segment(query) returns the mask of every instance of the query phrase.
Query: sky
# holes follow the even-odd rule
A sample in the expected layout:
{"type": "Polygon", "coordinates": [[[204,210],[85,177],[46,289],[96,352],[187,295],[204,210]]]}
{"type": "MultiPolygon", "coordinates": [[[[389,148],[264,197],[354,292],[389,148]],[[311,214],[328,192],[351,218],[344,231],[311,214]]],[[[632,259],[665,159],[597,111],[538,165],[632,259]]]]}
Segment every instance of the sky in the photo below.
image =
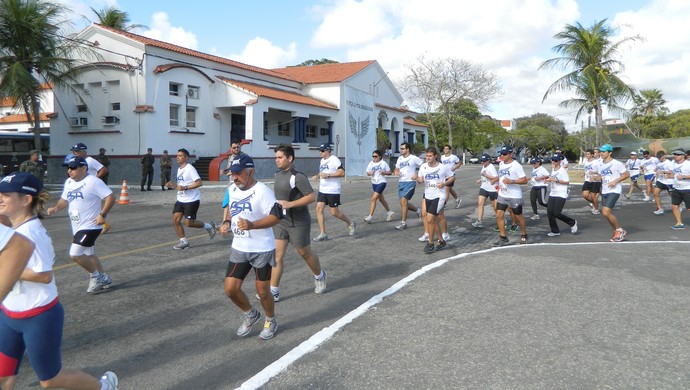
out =
{"type": "MultiPolygon", "coordinates": [[[[513,119],[538,113],[546,113],[561,119],[570,132],[587,125],[588,117],[581,117],[576,123],[574,111],[560,108],[559,103],[574,96],[566,92],[551,95],[542,103],[545,92],[552,83],[567,72],[563,70],[537,70],[543,61],[558,56],[552,49],[558,42],[552,37],[567,24],[579,23],[587,27],[605,18],[617,32],[614,41],[638,35],[644,39],[620,48],[620,60],[625,64],[622,79],[637,90],[655,88],[661,90],[671,112],[690,108],[690,12],[690,0],[505,0],[483,1],[451,0],[309,0],[236,1],[206,0],[190,1],[122,0],[57,0],[71,7],[76,31],[96,19],[89,7],[99,9],[113,5],[128,13],[132,23],[147,25],[148,29],[135,32],[142,35],[260,67],[277,68],[298,64],[306,60],[326,58],[340,62],[377,60],[394,83],[405,74],[406,67],[423,55],[429,58],[455,58],[469,61],[483,67],[497,76],[502,87],[501,95],[492,100],[483,112],[497,119],[513,119]]],[[[605,113],[605,118],[618,115],[605,113]]]]}

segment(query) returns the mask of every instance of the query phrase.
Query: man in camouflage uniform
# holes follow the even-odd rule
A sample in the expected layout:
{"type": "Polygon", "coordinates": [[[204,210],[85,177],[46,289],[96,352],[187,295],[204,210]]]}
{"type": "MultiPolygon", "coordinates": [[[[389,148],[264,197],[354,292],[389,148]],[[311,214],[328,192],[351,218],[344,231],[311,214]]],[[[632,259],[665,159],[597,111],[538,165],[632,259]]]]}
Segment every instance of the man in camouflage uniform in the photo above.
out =
{"type": "Polygon", "coordinates": [[[110,168],[109,167],[111,163],[109,157],[105,154],[107,149],[103,148],[99,148],[99,153],[97,156],[93,157],[104,166],[106,167],[107,171],[108,172],[103,175],[102,174],[101,180],[106,184],[108,184],[108,180],[110,168]]]}
{"type": "MultiPolygon", "coordinates": [[[[166,189],[166,183],[170,181],[171,177],[172,159],[168,154],[168,150],[164,150],[162,155],[159,160],[160,162],[160,168],[161,186],[163,191],[167,190],[166,189]]],[[[169,190],[173,190],[171,187],[169,190]]]]}
{"type": "Polygon", "coordinates": [[[25,172],[30,173],[36,177],[42,182],[43,182],[46,169],[42,161],[39,161],[39,153],[36,149],[31,151],[30,159],[23,162],[20,166],[20,172],[25,172]]]}

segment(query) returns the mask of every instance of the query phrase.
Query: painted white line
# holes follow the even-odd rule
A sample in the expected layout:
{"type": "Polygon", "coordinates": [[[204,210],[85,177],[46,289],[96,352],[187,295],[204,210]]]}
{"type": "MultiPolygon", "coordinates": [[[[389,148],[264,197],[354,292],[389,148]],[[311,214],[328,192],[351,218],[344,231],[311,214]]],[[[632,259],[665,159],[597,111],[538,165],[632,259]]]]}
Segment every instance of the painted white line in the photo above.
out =
{"type": "Polygon", "coordinates": [[[284,370],[297,360],[315,350],[345,326],[363,314],[369,309],[379,303],[385,298],[393,294],[424,274],[449,262],[471,256],[504,250],[511,250],[519,248],[527,248],[538,246],[561,246],[584,245],[607,245],[614,246],[630,244],[668,244],[675,243],[690,244],[690,241],[629,241],[619,243],[601,242],[553,243],[539,243],[524,245],[514,245],[491,248],[474,252],[464,253],[451,257],[439,260],[425,266],[409,275],[382,292],[376,295],[329,326],[318,332],[246,381],[238,389],[242,390],[257,389],[284,370]]]}

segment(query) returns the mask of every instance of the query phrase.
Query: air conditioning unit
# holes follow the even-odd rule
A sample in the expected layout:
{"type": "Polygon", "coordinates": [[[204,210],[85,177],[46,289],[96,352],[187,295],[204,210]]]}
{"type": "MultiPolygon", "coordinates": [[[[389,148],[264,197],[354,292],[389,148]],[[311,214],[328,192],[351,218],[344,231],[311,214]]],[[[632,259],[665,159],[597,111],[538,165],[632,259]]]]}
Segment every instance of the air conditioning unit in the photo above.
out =
{"type": "Polygon", "coordinates": [[[188,98],[193,99],[198,99],[198,89],[196,88],[188,88],[187,95],[188,98]]]}
{"type": "Polygon", "coordinates": [[[119,123],[120,121],[120,119],[116,116],[104,116],[100,121],[106,125],[114,125],[119,123]]]}

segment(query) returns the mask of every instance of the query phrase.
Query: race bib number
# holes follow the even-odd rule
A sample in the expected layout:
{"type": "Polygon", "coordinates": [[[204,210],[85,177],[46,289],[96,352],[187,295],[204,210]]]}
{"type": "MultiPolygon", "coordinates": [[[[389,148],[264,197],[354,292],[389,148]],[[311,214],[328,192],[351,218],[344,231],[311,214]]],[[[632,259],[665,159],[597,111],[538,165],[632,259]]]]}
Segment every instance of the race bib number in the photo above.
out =
{"type": "Polygon", "coordinates": [[[250,236],[250,232],[246,230],[243,230],[238,227],[236,222],[233,222],[231,227],[235,238],[249,238],[250,236]]]}
{"type": "Polygon", "coordinates": [[[70,220],[75,223],[80,221],[80,216],[78,210],[70,210],[69,212],[70,220]]]}

